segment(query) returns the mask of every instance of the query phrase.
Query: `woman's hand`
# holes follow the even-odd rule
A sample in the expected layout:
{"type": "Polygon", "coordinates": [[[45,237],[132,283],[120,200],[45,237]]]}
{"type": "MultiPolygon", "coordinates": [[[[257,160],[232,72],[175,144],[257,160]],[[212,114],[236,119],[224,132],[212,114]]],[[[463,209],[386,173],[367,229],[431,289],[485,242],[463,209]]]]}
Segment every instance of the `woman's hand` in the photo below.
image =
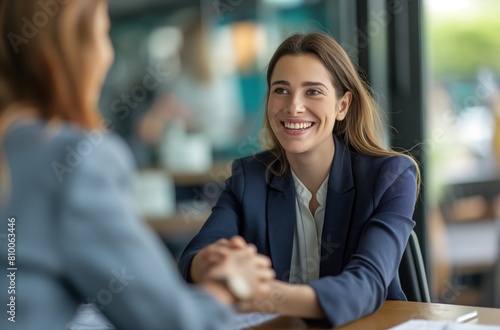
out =
{"type": "Polygon", "coordinates": [[[310,285],[304,284],[293,284],[277,280],[273,280],[268,283],[267,291],[263,295],[254,297],[256,299],[240,302],[237,306],[237,311],[244,313],[256,312],[263,313],[277,313],[282,315],[307,318],[321,319],[325,318],[324,312],[319,303],[315,291],[310,285]]]}
{"type": "Polygon", "coordinates": [[[204,276],[210,268],[220,263],[229,252],[229,240],[223,238],[218,240],[214,243],[207,246],[201,250],[194,257],[191,264],[190,271],[190,275],[193,282],[198,284],[202,281],[204,276]]]}
{"type": "Polygon", "coordinates": [[[227,256],[231,249],[234,250],[248,248],[252,249],[256,254],[256,247],[252,244],[247,244],[241,236],[234,236],[229,240],[222,238],[202,249],[193,259],[191,264],[190,273],[191,278],[194,283],[199,283],[210,268],[221,262],[227,256]]]}
{"type": "Polygon", "coordinates": [[[198,283],[217,281],[223,278],[234,283],[239,283],[241,289],[248,292],[244,299],[257,299],[269,295],[271,281],[275,279],[275,273],[271,266],[271,260],[266,256],[258,254],[256,247],[252,244],[247,244],[240,236],[236,236],[229,240],[222,239],[204,249],[198,253],[196,263],[193,258],[192,273],[192,278],[198,280],[198,283]]]}

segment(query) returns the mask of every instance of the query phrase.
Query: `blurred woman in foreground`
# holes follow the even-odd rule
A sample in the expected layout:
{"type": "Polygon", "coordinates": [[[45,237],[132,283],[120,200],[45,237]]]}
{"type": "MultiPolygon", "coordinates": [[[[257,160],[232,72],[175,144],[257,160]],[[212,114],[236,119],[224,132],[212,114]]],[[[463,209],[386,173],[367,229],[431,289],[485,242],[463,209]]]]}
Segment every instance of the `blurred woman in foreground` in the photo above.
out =
{"type": "Polygon", "coordinates": [[[204,274],[200,286],[203,290],[186,285],[181,279],[161,243],[140,221],[134,205],[133,177],[134,171],[132,158],[125,144],[116,136],[105,133],[97,108],[100,91],[105,75],[113,59],[113,50],[108,36],[109,24],[106,0],[69,0],[65,1],[3,0],[0,4],[0,155],[0,218],[1,248],[1,279],[9,275],[13,290],[1,289],[0,302],[9,309],[0,316],[0,329],[63,329],[74,314],[79,302],[93,302],[118,329],[223,329],[233,327],[230,305],[238,299],[253,299],[265,292],[269,281],[274,277],[268,258],[256,254],[255,247],[246,245],[241,238],[233,238],[231,243],[242,248],[238,251],[227,249],[216,255],[221,265],[204,274]],[[15,258],[8,259],[8,245],[15,248],[15,258]]]}

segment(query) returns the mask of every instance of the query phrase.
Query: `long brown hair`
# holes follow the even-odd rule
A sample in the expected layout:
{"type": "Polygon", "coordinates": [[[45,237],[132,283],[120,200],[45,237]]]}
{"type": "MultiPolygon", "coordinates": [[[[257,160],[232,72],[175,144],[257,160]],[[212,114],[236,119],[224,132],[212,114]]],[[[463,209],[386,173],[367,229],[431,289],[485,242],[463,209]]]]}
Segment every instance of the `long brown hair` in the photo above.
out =
{"type": "Polygon", "coordinates": [[[271,78],[275,67],[280,58],[286,55],[313,55],[320,59],[324,66],[330,73],[335,90],[339,99],[348,91],[353,95],[349,110],[344,120],[336,122],[332,133],[341,138],[345,145],[361,153],[373,156],[388,156],[403,155],[409,157],[415,163],[417,170],[417,180],[420,184],[420,173],[418,165],[412,157],[386,148],[383,143],[385,128],[381,110],[371,95],[369,86],[362,80],[347,54],[337,42],[327,34],[317,32],[307,34],[295,34],[289,37],[281,43],[270,60],[267,71],[267,83],[268,89],[266,99],[266,109],[262,124],[260,137],[262,146],[267,150],[271,151],[275,157],[275,163],[268,168],[276,175],[284,175],[288,169],[289,165],[284,150],[271,128],[267,112],[267,105],[270,93],[271,78]]]}
{"type": "Polygon", "coordinates": [[[70,0],[63,3],[54,2],[58,8],[52,8],[52,12],[46,12],[38,0],[3,0],[0,28],[2,39],[0,43],[0,114],[12,105],[25,104],[35,108],[38,117],[44,119],[58,119],[74,123],[88,128],[98,126],[100,119],[94,105],[89,103],[87,95],[85,73],[91,64],[86,58],[93,35],[93,24],[97,7],[103,0],[82,1],[70,0]]]}
{"type": "Polygon", "coordinates": [[[89,58],[93,36],[93,27],[98,6],[107,0],[77,0],[55,1],[49,4],[36,0],[1,0],[0,6],[0,177],[3,192],[8,184],[8,172],[3,150],[3,138],[10,122],[15,118],[32,117],[48,121],[63,121],[72,123],[84,128],[98,128],[101,122],[99,113],[88,97],[88,81],[86,73],[92,64],[89,58]]]}

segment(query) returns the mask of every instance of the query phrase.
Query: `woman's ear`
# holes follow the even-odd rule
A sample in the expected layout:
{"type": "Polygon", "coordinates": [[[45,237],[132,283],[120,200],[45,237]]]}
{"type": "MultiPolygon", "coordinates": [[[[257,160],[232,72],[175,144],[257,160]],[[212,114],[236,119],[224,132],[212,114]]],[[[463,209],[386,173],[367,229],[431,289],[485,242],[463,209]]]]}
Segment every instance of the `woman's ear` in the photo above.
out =
{"type": "Polygon", "coordinates": [[[338,109],[336,109],[337,113],[336,118],[336,120],[341,121],[345,118],[349,109],[352,99],[352,93],[348,90],[340,100],[339,99],[338,105],[338,109]]]}

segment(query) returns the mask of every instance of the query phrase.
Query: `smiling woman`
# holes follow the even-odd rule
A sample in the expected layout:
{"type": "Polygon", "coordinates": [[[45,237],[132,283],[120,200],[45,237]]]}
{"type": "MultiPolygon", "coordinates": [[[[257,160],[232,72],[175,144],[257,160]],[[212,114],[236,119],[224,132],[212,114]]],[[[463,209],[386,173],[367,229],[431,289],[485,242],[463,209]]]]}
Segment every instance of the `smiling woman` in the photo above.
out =
{"type": "Polygon", "coordinates": [[[267,104],[262,126],[262,143],[266,151],[234,161],[232,175],[205,225],[187,247],[180,260],[180,268],[186,279],[197,282],[202,274],[215,265],[212,255],[221,246],[233,248],[227,239],[240,234],[261,253],[270,256],[278,279],[271,284],[271,296],[239,305],[242,311],[272,312],[318,320],[336,327],[376,311],[386,299],[406,300],[396,272],[414,223],[412,217],[419,184],[419,169],[412,158],[386,148],[382,142],[384,128],[380,110],[343,49],[333,38],[323,33],[295,34],[286,39],[277,49],[270,61],[267,73],[267,104]]]}
{"type": "Polygon", "coordinates": [[[329,73],[318,58],[312,55],[285,55],[278,61],[271,77],[271,87],[268,98],[267,111],[269,124],[280,145],[285,151],[288,161],[296,157],[306,157],[312,160],[315,154],[320,155],[326,159],[333,159],[334,143],[331,137],[336,120],[342,121],[345,117],[351,103],[352,93],[346,92],[339,100],[329,73]]]}

